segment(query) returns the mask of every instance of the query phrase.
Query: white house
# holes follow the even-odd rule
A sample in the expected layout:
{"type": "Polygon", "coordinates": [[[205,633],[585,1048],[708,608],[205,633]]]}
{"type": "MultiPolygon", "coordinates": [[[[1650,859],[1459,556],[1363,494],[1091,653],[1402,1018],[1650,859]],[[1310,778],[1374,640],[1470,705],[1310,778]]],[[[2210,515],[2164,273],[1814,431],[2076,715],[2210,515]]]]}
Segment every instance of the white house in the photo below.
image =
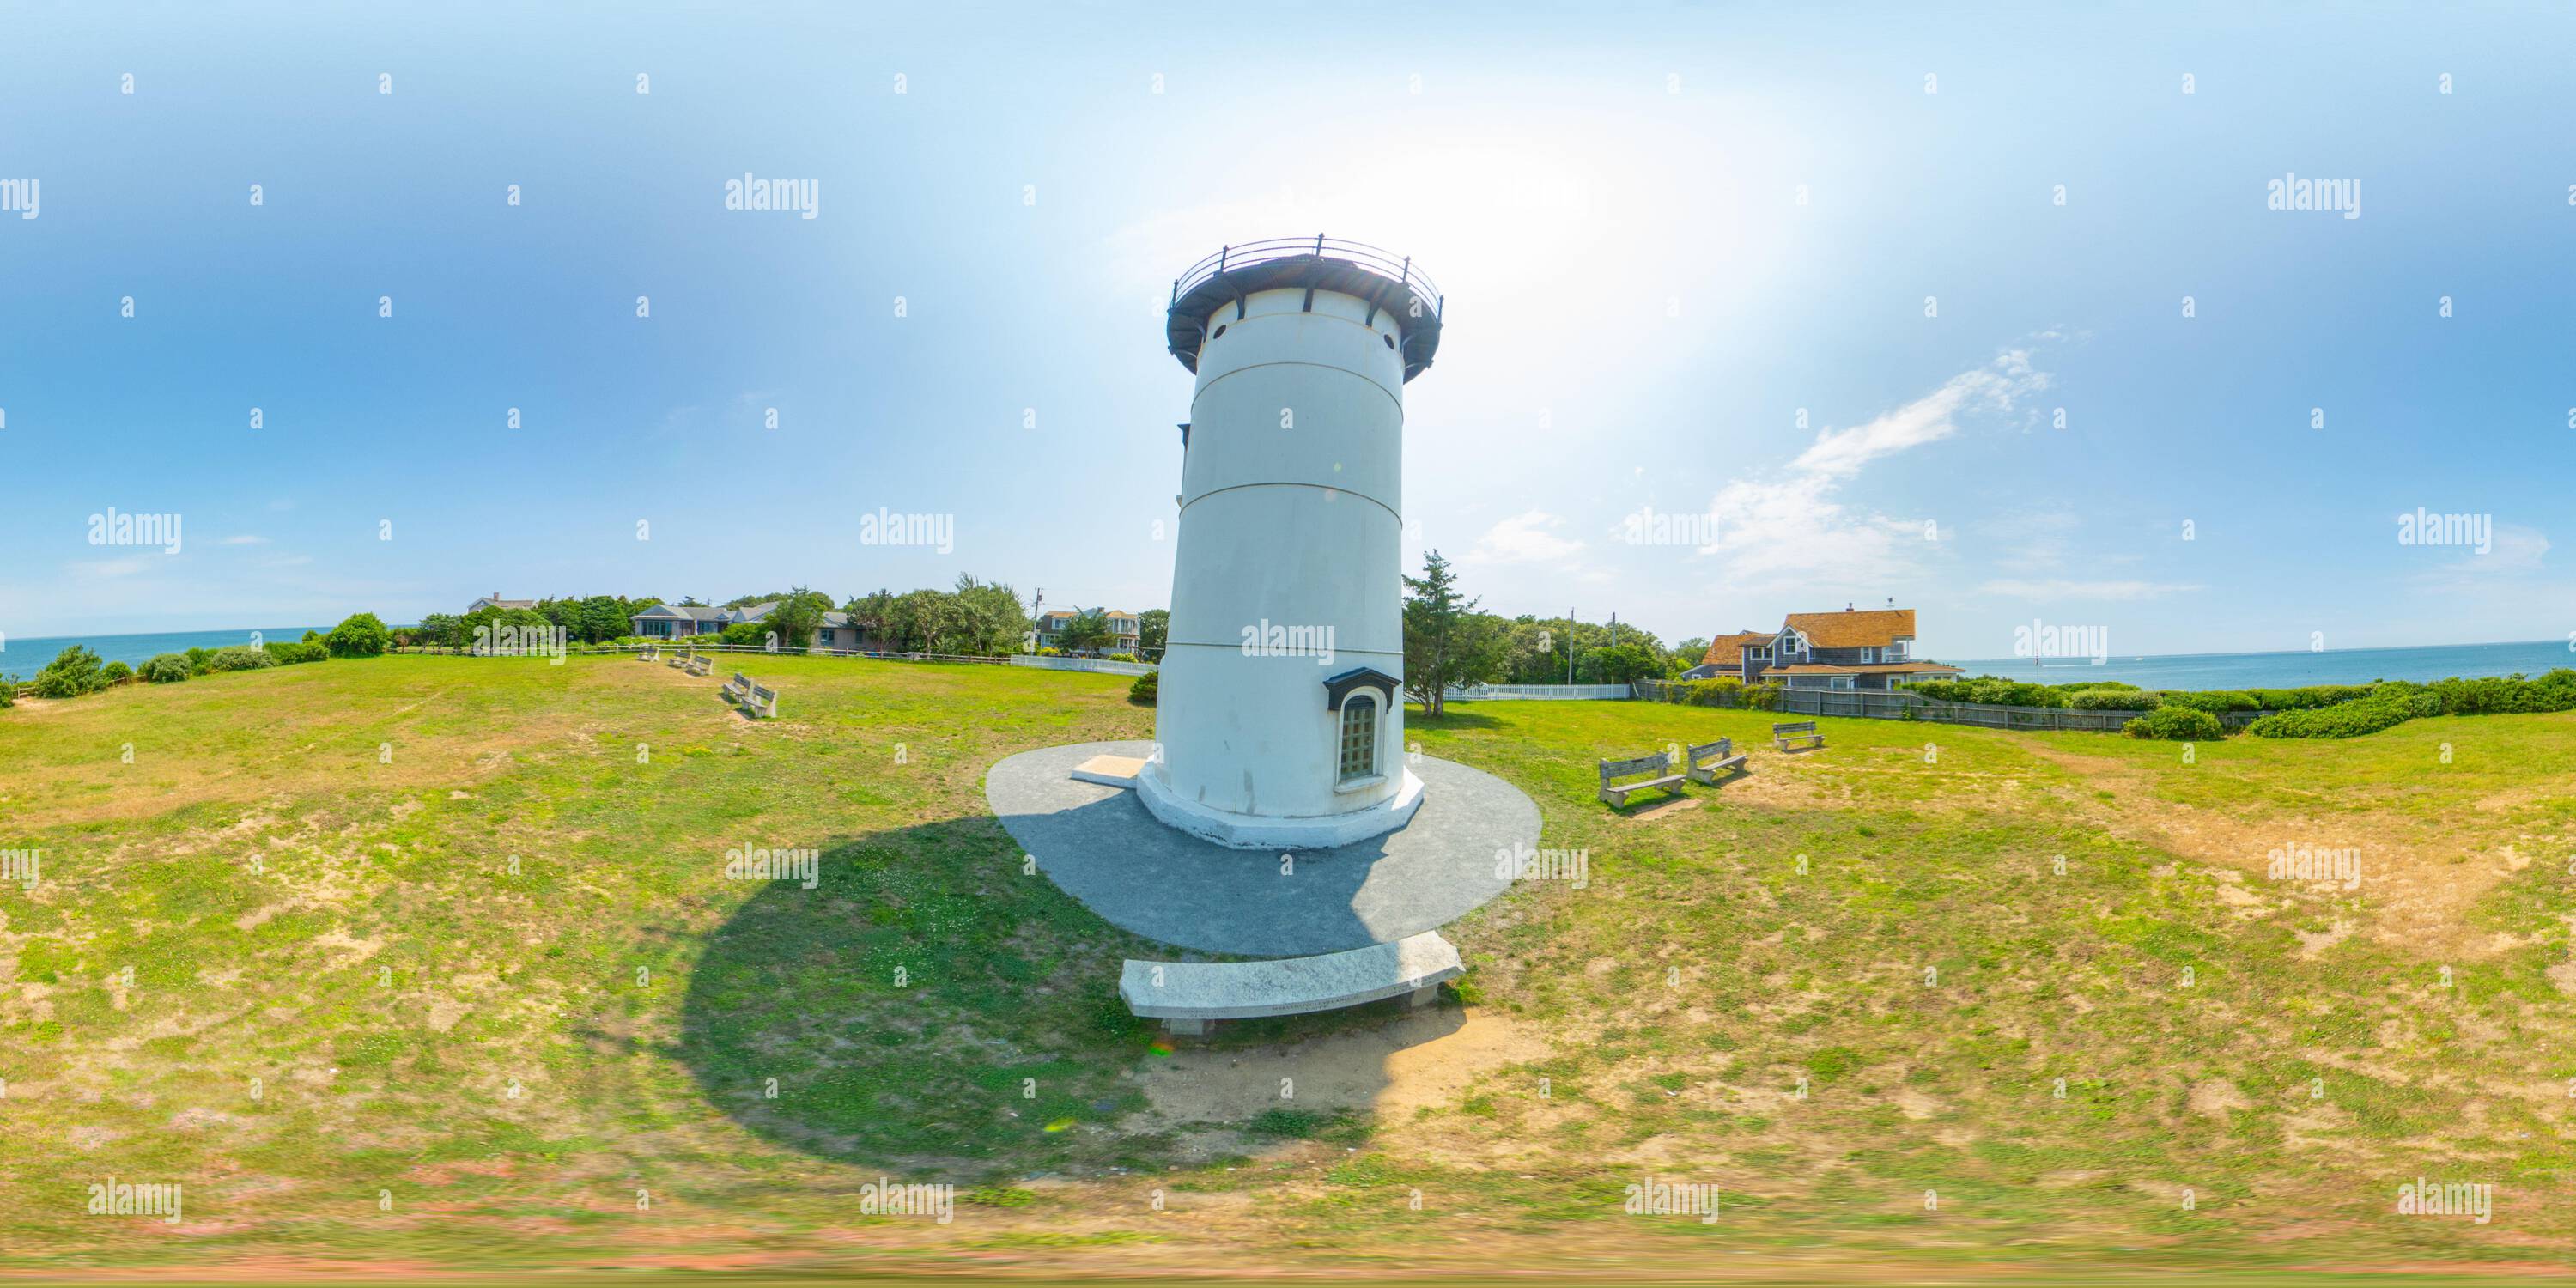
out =
{"type": "MultiPolygon", "coordinates": [[[[1104,610],[1103,616],[1110,638],[1100,651],[1112,653],[1133,653],[1139,648],[1141,639],[1141,623],[1138,616],[1125,610],[1104,610]]],[[[1034,629],[1037,647],[1058,647],[1055,641],[1057,635],[1078,614],[1074,611],[1048,610],[1035,618],[1034,629]]]]}

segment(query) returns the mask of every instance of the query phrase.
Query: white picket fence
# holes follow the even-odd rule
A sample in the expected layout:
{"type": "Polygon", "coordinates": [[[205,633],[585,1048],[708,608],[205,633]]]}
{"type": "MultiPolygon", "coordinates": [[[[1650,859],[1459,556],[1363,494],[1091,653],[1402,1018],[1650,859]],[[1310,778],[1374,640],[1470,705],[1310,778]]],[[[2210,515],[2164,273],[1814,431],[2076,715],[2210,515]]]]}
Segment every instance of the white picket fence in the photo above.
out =
{"type": "Polygon", "coordinates": [[[1626,684],[1545,685],[1494,684],[1448,688],[1443,699],[1450,702],[1490,700],[1624,700],[1633,697],[1631,686],[1626,684]]]}
{"type": "Polygon", "coordinates": [[[1025,654],[1014,654],[1009,657],[1009,664],[1044,669],[1093,672],[1124,675],[1141,675],[1155,672],[1158,668],[1151,663],[1113,661],[1101,659],[1025,654]]]}

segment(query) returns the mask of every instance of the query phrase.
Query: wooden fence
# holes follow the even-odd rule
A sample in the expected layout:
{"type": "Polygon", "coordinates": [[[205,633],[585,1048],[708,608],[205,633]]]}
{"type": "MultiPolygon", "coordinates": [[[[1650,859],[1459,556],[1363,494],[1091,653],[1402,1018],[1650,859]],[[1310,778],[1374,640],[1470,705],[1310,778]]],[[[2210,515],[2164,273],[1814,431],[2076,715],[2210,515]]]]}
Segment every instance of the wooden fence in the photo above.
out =
{"type": "MultiPolygon", "coordinates": [[[[1908,719],[2006,729],[2117,732],[2130,720],[2147,713],[2141,710],[2093,710],[1937,701],[1909,691],[1868,691],[1772,687],[1761,709],[1800,714],[1880,719],[1908,719]]],[[[1642,699],[1684,704],[1687,689],[1679,683],[1643,679],[1636,685],[1642,699]]],[[[1711,690],[1718,707],[1753,708],[1757,705],[1745,698],[1752,690],[1711,690]]],[[[2218,716],[2224,729],[2239,730],[2271,710],[2226,712],[2218,716]]]]}

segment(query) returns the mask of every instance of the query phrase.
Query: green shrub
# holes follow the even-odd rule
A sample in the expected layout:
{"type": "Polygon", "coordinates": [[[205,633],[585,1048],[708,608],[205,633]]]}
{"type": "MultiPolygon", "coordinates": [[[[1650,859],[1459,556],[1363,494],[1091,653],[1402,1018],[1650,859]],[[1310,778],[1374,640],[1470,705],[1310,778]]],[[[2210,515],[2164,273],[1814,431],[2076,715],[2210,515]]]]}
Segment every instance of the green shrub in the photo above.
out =
{"type": "Polygon", "coordinates": [[[2160,694],[2127,686],[2102,685],[2073,690],[2067,694],[2067,704],[2072,709],[2092,711],[2147,711],[2159,706],[2160,694]]]}
{"type": "Polygon", "coordinates": [[[203,669],[207,673],[219,673],[267,668],[277,665],[276,660],[262,648],[241,645],[227,647],[216,651],[210,656],[203,669]]]}
{"type": "Polygon", "coordinates": [[[270,641],[261,646],[280,666],[323,661],[330,656],[326,645],[314,642],[292,642],[270,641]]]}
{"type": "Polygon", "coordinates": [[[2372,685],[2327,685],[2286,689],[2262,688],[2248,690],[2260,709],[2276,711],[2312,709],[2365,698],[2372,693],[2372,685]]]}
{"type": "Polygon", "coordinates": [[[2181,692],[2168,692],[2163,695],[2163,705],[2188,708],[2218,714],[2234,711],[2256,710],[2259,704],[2251,694],[2239,691],[2185,691],[2181,692]]]}
{"type": "Polygon", "coordinates": [[[1971,679],[1916,682],[1907,686],[1927,698],[1938,701],[2051,708],[2061,708],[2068,705],[2066,693],[2057,687],[1990,676],[1981,676],[1971,679]]]}
{"type": "Polygon", "coordinates": [[[2440,698],[2444,714],[2460,715],[2506,713],[2554,712],[2576,708],[2576,671],[2563,668],[2552,671],[2535,680],[2518,675],[2475,679],[2450,678],[2424,687],[2440,698]]]}
{"type": "Polygon", "coordinates": [[[101,660],[84,646],[74,645],[64,649],[38,673],[34,680],[36,696],[50,699],[75,697],[96,691],[106,684],[101,660]]]}
{"type": "Polygon", "coordinates": [[[14,706],[18,681],[14,675],[0,673],[0,709],[14,706]]]}
{"type": "Polygon", "coordinates": [[[362,612],[349,617],[333,629],[324,641],[329,654],[336,657],[361,657],[382,655],[390,641],[390,631],[376,615],[362,612]]]}
{"type": "Polygon", "coordinates": [[[1140,660],[1132,653],[1121,652],[1108,655],[1106,660],[1114,662],[1134,663],[1140,660]]]}
{"type": "Polygon", "coordinates": [[[133,669],[126,663],[120,660],[108,662],[101,672],[103,685],[121,684],[132,679],[134,675],[133,669]]]}
{"type": "Polygon", "coordinates": [[[201,675],[206,674],[214,651],[203,647],[190,647],[184,654],[194,674],[201,675]]]}
{"type": "Polygon", "coordinates": [[[2286,711],[2258,719],[2248,727],[2249,732],[2264,738],[2349,738],[2375,733],[2416,718],[2442,714],[2442,700],[2437,693],[2414,686],[2382,685],[2383,693],[2375,693],[2372,697],[2319,708],[2286,711]]]}
{"type": "Polygon", "coordinates": [[[1131,703],[1148,706],[1156,705],[1158,698],[1158,684],[1159,670],[1137,676],[1131,686],[1128,699],[1131,703]]]}
{"type": "Polygon", "coordinates": [[[186,657],[179,654],[166,653],[156,656],[145,663],[140,673],[145,681],[156,684],[182,682],[190,678],[194,669],[186,657]]]}
{"type": "Polygon", "coordinates": [[[2126,722],[2121,732],[2132,738],[2183,741],[2217,741],[2224,737],[2223,725],[2215,714],[2194,707],[2169,705],[2161,707],[2126,722]]]}

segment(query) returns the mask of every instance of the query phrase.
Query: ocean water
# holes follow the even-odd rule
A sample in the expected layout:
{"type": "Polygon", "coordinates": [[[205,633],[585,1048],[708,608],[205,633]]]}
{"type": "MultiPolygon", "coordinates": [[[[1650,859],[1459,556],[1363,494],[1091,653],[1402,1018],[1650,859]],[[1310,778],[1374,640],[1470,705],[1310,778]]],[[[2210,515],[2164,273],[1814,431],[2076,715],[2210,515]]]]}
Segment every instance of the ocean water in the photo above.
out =
{"type": "Polygon", "coordinates": [[[253,635],[265,642],[300,640],[307,630],[328,631],[329,626],[320,626],[138,634],[0,639],[0,674],[14,674],[23,679],[32,677],[65,648],[75,644],[84,645],[105,661],[123,661],[135,667],[161,653],[183,652],[191,647],[216,648],[254,643],[253,635]]]}
{"type": "Polygon", "coordinates": [[[2151,689],[2210,690],[2366,683],[2380,679],[2422,681],[2524,674],[2535,676],[2555,668],[2576,667],[2576,649],[2561,641],[2343,650],[2150,656],[2114,655],[2099,667],[2086,660],[2014,658],[1964,661],[1943,657],[1934,659],[1963,668],[1969,676],[1988,675],[2053,684],[2098,680],[2120,681],[2151,689]]]}

